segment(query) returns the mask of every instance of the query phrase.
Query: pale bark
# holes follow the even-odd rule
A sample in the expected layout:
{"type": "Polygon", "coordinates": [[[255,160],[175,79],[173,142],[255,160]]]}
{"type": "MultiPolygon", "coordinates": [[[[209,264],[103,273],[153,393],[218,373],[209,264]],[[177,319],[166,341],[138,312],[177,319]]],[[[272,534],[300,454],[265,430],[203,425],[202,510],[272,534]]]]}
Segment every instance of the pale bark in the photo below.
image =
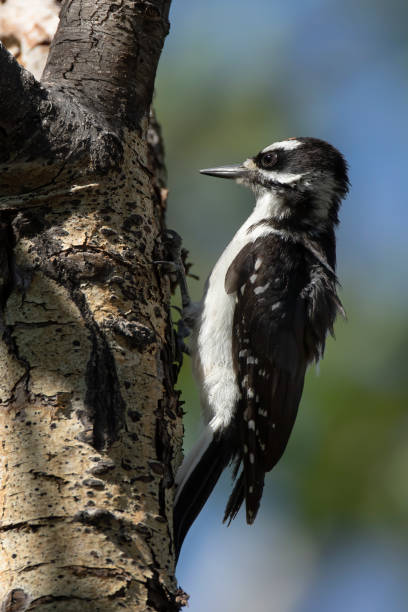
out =
{"type": "Polygon", "coordinates": [[[36,78],[40,78],[44,68],[48,54],[49,46],[59,22],[60,0],[2,0],[0,7],[0,39],[10,52],[18,59],[19,63],[30,71],[36,78]]]}
{"type": "Polygon", "coordinates": [[[173,477],[178,459],[182,428],[177,395],[174,391],[173,346],[169,306],[169,281],[153,260],[166,258],[160,238],[166,202],[161,143],[156,124],[148,119],[156,66],[167,29],[170,0],[139,1],[68,0],[63,4],[60,23],[41,83],[17,64],[4,48],[0,49],[0,344],[0,438],[1,442],[0,525],[0,600],[3,610],[179,610],[180,607],[174,576],[172,540],[173,477]]]}

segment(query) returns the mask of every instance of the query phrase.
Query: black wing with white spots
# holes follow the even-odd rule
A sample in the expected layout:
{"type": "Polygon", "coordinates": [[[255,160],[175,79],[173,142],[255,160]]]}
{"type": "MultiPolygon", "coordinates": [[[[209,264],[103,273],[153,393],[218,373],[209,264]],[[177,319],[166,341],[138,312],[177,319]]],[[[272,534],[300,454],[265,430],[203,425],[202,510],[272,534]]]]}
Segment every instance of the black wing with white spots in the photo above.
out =
{"type": "Polygon", "coordinates": [[[271,470],[283,454],[295,421],[302,392],[307,364],[313,359],[321,356],[327,331],[332,329],[339,303],[336,293],[336,282],[303,245],[270,233],[242,249],[229,268],[225,280],[226,291],[230,294],[236,292],[236,305],[233,323],[233,351],[234,365],[241,394],[236,414],[237,440],[235,477],[242,464],[242,469],[226,508],[224,520],[234,518],[245,498],[247,523],[252,523],[256,516],[263,490],[265,473],[271,470]]]}

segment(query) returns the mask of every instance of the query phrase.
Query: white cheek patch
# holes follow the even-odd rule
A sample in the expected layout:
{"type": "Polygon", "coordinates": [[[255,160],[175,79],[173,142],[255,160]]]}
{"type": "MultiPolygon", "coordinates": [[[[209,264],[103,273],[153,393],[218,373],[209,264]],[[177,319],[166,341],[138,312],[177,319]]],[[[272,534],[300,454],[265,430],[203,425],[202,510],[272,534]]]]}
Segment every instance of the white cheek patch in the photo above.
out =
{"type": "Polygon", "coordinates": [[[303,144],[299,141],[295,139],[291,139],[293,140],[287,140],[274,143],[268,146],[264,149],[263,148],[262,153],[275,150],[275,149],[279,149],[289,151],[293,150],[297,148],[303,144]]]}
{"type": "Polygon", "coordinates": [[[281,172],[273,171],[274,170],[268,171],[262,169],[258,171],[268,180],[285,185],[289,185],[300,181],[304,177],[309,173],[297,173],[299,174],[281,172]]]}

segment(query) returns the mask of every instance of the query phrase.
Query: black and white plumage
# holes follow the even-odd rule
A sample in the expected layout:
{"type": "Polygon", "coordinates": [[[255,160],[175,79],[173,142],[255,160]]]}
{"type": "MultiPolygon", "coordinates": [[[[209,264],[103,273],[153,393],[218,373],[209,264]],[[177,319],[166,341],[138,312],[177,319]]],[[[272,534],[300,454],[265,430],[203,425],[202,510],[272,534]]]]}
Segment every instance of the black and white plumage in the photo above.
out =
{"type": "Polygon", "coordinates": [[[206,426],[201,437],[178,471],[174,515],[174,534],[177,557],[187,532],[211,492],[224,468],[233,461],[235,485],[226,507],[224,520],[233,520],[245,500],[247,522],[252,524],[258,511],[263,490],[265,473],[271,470],[283,454],[295,421],[303,387],[306,368],[309,363],[322,357],[327,333],[332,333],[336,315],[343,310],[336,292],[335,257],[335,230],[340,203],[348,189],[347,166],[341,154],[326,142],[312,138],[297,138],[274,143],[240,165],[202,170],[204,174],[234,179],[252,189],[256,196],[256,207],[221,255],[209,277],[202,302],[191,307],[188,314],[195,319],[192,348],[195,376],[198,381],[206,426]]]}

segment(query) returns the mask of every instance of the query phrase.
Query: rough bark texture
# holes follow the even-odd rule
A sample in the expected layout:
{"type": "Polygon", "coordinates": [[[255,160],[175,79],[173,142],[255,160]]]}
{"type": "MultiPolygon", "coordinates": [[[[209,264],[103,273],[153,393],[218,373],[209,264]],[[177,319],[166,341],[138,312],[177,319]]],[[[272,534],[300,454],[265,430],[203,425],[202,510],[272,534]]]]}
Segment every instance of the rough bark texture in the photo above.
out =
{"type": "Polygon", "coordinates": [[[3,611],[36,610],[176,610],[180,608],[174,577],[171,525],[173,500],[172,485],[181,433],[177,394],[173,390],[173,346],[169,307],[169,283],[153,260],[166,258],[160,238],[164,225],[165,197],[162,148],[157,125],[148,117],[155,72],[168,24],[169,0],[144,1],[68,0],[63,4],[59,28],[53,41],[42,82],[36,81],[4,48],[0,49],[0,401],[1,476],[0,491],[0,600],[3,611]]]}

